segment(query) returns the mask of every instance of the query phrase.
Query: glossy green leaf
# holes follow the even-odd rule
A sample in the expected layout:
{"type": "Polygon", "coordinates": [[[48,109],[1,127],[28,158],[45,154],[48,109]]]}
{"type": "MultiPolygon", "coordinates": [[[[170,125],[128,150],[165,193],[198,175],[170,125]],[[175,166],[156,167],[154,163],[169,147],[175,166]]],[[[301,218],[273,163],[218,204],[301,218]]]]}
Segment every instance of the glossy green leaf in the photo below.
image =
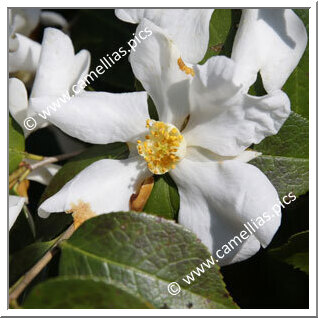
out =
{"type": "Polygon", "coordinates": [[[131,293],[125,288],[121,288],[116,285],[97,277],[93,278],[77,277],[61,277],[48,280],[36,286],[27,298],[22,308],[45,309],[135,309],[152,308],[150,304],[143,299],[131,293]]]}
{"type": "MultiPolygon", "coordinates": [[[[283,88],[289,97],[291,102],[291,109],[305,118],[309,119],[309,43],[308,43],[305,51],[298,65],[289,78],[283,88]]],[[[309,37],[309,9],[296,9],[295,12],[302,20],[306,28],[309,37]]]]}
{"type": "Polygon", "coordinates": [[[277,135],[272,136],[265,139],[259,144],[254,146],[254,150],[261,152],[265,154],[269,154],[274,156],[278,156],[294,158],[301,158],[308,159],[309,155],[309,121],[296,113],[292,111],[289,117],[284,124],[277,135]]]}
{"type": "MultiPolygon", "coordinates": [[[[66,163],[53,178],[43,194],[40,201],[41,202],[58,192],[63,186],[85,168],[96,161],[103,159],[124,159],[128,157],[129,151],[127,145],[123,143],[111,143],[113,144],[101,145],[96,145],[89,148],[84,152],[66,163]]],[[[38,237],[44,240],[50,240],[54,238],[64,230],[65,230],[67,226],[71,224],[72,220],[72,216],[64,213],[53,213],[46,219],[37,218],[38,237]]]]}
{"type": "Polygon", "coordinates": [[[274,156],[268,156],[264,155],[257,158],[250,162],[252,164],[258,167],[262,171],[264,172],[275,187],[278,193],[281,198],[285,195],[292,191],[297,197],[307,192],[309,188],[308,180],[309,178],[309,162],[307,159],[299,158],[294,158],[274,156]]]}
{"type": "Polygon", "coordinates": [[[309,190],[309,141],[309,124],[308,120],[297,114],[293,111],[277,135],[266,138],[258,145],[254,145],[254,150],[261,152],[264,154],[249,163],[255,165],[265,173],[274,185],[281,197],[292,191],[297,196],[304,194],[309,190]]]}
{"type": "Polygon", "coordinates": [[[202,277],[198,277],[190,286],[181,280],[210,256],[205,246],[189,231],[173,222],[144,213],[126,212],[118,212],[98,216],[87,221],[74,233],[70,239],[61,244],[60,276],[102,280],[114,284],[119,288],[127,290],[136,297],[144,299],[156,308],[235,308],[236,306],[227,292],[217,265],[207,270],[202,277]],[[167,288],[170,282],[178,282],[182,289],[180,293],[174,296],[169,293],[167,288]]]}
{"type": "Polygon", "coordinates": [[[290,265],[297,269],[301,270],[307,274],[309,274],[309,231],[304,231],[291,236],[287,243],[282,246],[268,251],[269,255],[290,265]]]}
{"type": "Polygon", "coordinates": [[[172,219],[177,220],[179,208],[180,200],[177,187],[171,177],[167,174],[161,176],[155,176],[155,181],[153,189],[151,194],[144,208],[144,211],[163,217],[167,219],[172,219]]]}
{"type": "Polygon", "coordinates": [[[210,32],[208,48],[206,53],[203,59],[199,64],[203,64],[211,57],[217,55],[224,55],[230,57],[235,36],[238,26],[240,19],[241,14],[241,10],[237,10],[235,9],[231,10],[227,9],[216,9],[213,13],[210,22],[210,26],[209,30],[210,32]]]}
{"type": "Polygon", "coordinates": [[[18,168],[19,165],[23,158],[23,153],[22,153],[25,149],[25,144],[23,131],[22,129],[14,119],[9,114],[9,173],[11,173],[18,168]]]}

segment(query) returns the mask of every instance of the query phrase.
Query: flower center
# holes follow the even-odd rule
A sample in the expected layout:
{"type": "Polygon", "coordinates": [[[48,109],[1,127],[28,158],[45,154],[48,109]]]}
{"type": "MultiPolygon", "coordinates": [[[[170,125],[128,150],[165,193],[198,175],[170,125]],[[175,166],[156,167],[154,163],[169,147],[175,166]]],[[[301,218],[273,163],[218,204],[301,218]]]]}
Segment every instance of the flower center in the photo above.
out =
{"type": "Polygon", "coordinates": [[[148,118],[146,125],[149,130],[150,134],[145,136],[145,141],[137,140],[138,146],[137,144],[138,153],[144,158],[148,165],[150,171],[155,174],[163,174],[174,168],[178,162],[184,158],[186,151],[186,142],[178,129],[173,125],[158,121],[150,120],[148,118]]]}

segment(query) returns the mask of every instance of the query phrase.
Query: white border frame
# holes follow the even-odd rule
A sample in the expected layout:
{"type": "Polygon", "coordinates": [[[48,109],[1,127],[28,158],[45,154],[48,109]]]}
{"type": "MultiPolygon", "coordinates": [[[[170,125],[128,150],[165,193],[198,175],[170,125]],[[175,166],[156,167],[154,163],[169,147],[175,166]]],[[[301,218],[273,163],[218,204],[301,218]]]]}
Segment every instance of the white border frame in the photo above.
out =
{"type": "MultiPolygon", "coordinates": [[[[193,3],[198,7],[230,8],[259,7],[276,7],[299,8],[310,7],[309,34],[309,53],[310,65],[309,69],[310,81],[309,85],[310,95],[310,111],[309,126],[310,137],[309,141],[310,149],[310,171],[309,184],[310,188],[309,205],[310,223],[309,227],[310,247],[310,274],[309,287],[310,291],[309,302],[309,309],[222,309],[217,310],[205,309],[172,309],[165,311],[158,309],[149,310],[145,309],[126,310],[114,309],[98,309],[94,310],[82,309],[52,309],[48,310],[36,309],[23,310],[7,309],[7,284],[8,262],[1,261],[0,308],[0,314],[8,316],[68,316],[72,315],[77,316],[119,316],[161,316],[165,315],[182,316],[271,316],[316,316],[316,10],[316,1],[274,0],[263,1],[247,0],[217,0],[211,1],[197,0],[193,2],[182,2],[174,0],[163,0],[151,2],[144,0],[135,0],[133,4],[137,7],[192,7],[193,3]]],[[[106,8],[100,6],[101,2],[97,0],[86,2],[58,0],[52,1],[29,0],[28,2],[20,0],[5,1],[1,5],[0,17],[1,25],[0,31],[2,43],[7,43],[7,7],[26,7],[27,3],[29,7],[60,8],[70,8],[74,7],[91,8],[106,8]]],[[[4,221],[7,208],[3,202],[7,202],[7,185],[4,180],[7,180],[7,173],[3,167],[1,174],[1,184],[2,220],[0,224],[1,246],[0,255],[7,255],[8,238],[7,233],[7,222],[4,221]]],[[[2,102],[0,124],[2,139],[8,139],[7,130],[7,108],[3,105],[7,105],[7,94],[2,90],[1,98],[2,102]]],[[[127,0],[112,0],[105,3],[110,8],[129,7],[132,3],[127,0]]],[[[7,69],[7,50],[1,49],[1,70],[7,69]]],[[[7,87],[7,74],[2,73],[0,87],[7,87]]],[[[4,168],[8,163],[1,157],[1,164],[4,168]]]]}

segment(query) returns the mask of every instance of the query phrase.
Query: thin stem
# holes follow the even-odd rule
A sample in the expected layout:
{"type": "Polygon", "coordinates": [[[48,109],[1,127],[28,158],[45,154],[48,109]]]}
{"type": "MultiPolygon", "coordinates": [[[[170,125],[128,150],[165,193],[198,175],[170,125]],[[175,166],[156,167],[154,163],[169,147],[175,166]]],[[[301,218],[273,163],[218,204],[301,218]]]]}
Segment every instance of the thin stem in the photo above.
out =
{"type": "MultiPolygon", "coordinates": [[[[9,177],[9,189],[13,189],[12,188],[16,189],[19,184],[28,176],[30,172],[38,168],[46,165],[52,163],[68,159],[77,155],[83,152],[83,150],[79,150],[81,151],[76,151],[71,153],[58,155],[59,156],[47,157],[39,156],[31,154],[32,156],[37,157],[39,161],[33,164],[29,164],[25,162],[22,162],[20,167],[12,173],[9,177]]],[[[34,159],[36,158],[31,158],[34,159]]]]}
{"type": "MultiPolygon", "coordinates": [[[[15,183],[13,189],[16,193],[18,193],[17,189],[20,183],[28,176],[31,171],[29,168],[22,174],[21,174],[17,180],[15,180],[15,183]]],[[[9,187],[10,189],[10,186],[9,187]]]]}
{"type": "Polygon", "coordinates": [[[27,169],[26,165],[23,165],[13,172],[11,174],[9,177],[9,183],[11,183],[15,181],[21,176],[19,175],[22,175],[25,171],[27,169]]]}
{"type": "Polygon", "coordinates": [[[23,291],[51,260],[57,251],[57,247],[62,241],[66,240],[75,232],[75,228],[73,223],[66,231],[62,233],[58,239],[53,245],[35,265],[27,272],[25,274],[12,289],[9,295],[9,303],[14,304],[23,291]]]}
{"type": "Polygon", "coordinates": [[[32,154],[27,152],[22,152],[22,153],[24,157],[24,158],[31,159],[39,161],[43,160],[45,158],[44,156],[32,154]]]}
{"type": "Polygon", "coordinates": [[[76,151],[71,153],[58,155],[59,156],[47,157],[43,157],[45,158],[41,161],[30,165],[30,169],[33,170],[34,170],[47,164],[48,164],[64,160],[68,159],[77,155],[83,152],[83,150],[79,150],[81,151],[76,151]]]}

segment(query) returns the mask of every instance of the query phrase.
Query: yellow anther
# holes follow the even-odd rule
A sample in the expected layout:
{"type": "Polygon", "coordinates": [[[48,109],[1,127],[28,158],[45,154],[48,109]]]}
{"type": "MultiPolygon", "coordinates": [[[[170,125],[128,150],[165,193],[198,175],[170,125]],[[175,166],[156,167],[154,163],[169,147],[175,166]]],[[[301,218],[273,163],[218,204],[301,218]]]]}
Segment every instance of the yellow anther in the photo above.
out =
{"type": "Polygon", "coordinates": [[[176,164],[185,155],[186,145],[178,129],[172,125],[157,121],[151,120],[147,120],[147,125],[149,125],[149,134],[145,136],[145,140],[142,142],[137,141],[137,148],[140,155],[144,158],[150,171],[155,174],[163,174],[174,168],[176,164]]]}
{"type": "Polygon", "coordinates": [[[180,57],[177,62],[179,67],[181,71],[185,72],[187,75],[191,75],[193,76],[195,75],[194,70],[186,65],[183,61],[181,57],[180,57]]]}

